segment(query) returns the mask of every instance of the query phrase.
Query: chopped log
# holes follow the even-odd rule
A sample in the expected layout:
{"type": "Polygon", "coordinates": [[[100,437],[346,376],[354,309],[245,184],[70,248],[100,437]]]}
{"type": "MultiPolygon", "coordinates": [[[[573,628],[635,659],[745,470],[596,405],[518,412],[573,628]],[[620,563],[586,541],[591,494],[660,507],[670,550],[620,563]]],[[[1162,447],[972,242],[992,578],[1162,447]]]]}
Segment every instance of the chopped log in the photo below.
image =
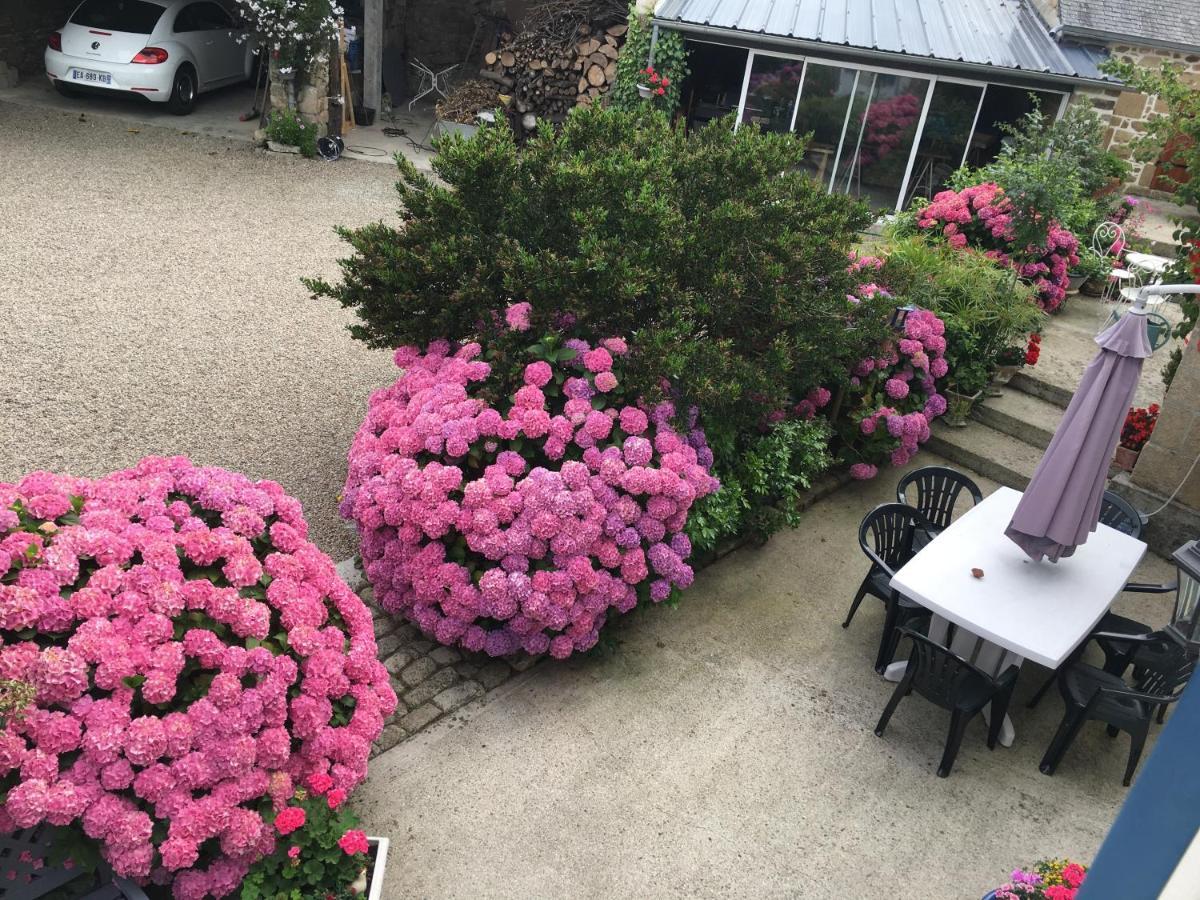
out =
{"type": "Polygon", "coordinates": [[[589,85],[588,81],[586,77],[580,77],[578,81],[577,89],[577,93],[584,93],[587,89],[589,85]]]}
{"type": "Polygon", "coordinates": [[[619,53],[617,46],[606,44],[600,48],[600,53],[612,60],[616,60],[619,53]]]}
{"type": "Polygon", "coordinates": [[[485,64],[488,66],[494,66],[500,56],[494,50],[486,54],[484,58],[485,64]]]}
{"type": "Polygon", "coordinates": [[[607,34],[616,38],[624,36],[628,30],[628,25],[625,23],[620,23],[609,26],[606,30],[607,34]]]}
{"type": "Polygon", "coordinates": [[[516,56],[512,51],[508,50],[501,51],[500,58],[501,64],[506,68],[512,68],[516,63],[516,56]]]}
{"type": "Polygon", "coordinates": [[[481,69],[479,73],[480,77],[491,81],[506,89],[510,89],[514,87],[514,80],[501,74],[488,69],[481,69]]]}
{"type": "Polygon", "coordinates": [[[605,35],[604,40],[607,45],[618,46],[618,39],[610,35],[605,35]]]}
{"type": "Polygon", "coordinates": [[[601,45],[600,41],[594,38],[592,38],[577,45],[577,51],[580,56],[587,56],[597,51],[601,45]]]}
{"type": "Polygon", "coordinates": [[[521,121],[522,127],[528,130],[532,130],[536,128],[537,122],[537,116],[532,113],[527,113],[522,116],[521,121]]]}
{"type": "Polygon", "coordinates": [[[603,69],[597,65],[593,65],[587,70],[586,79],[588,83],[592,88],[596,88],[605,83],[606,79],[603,69]]]}
{"type": "Polygon", "coordinates": [[[617,65],[616,61],[612,61],[605,67],[604,74],[607,82],[610,84],[614,82],[616,78],[617,69],[617,65]]]}
{"type": "Polygon", "coordinates": [[[601,93],[600,89],[597,87],[589,87],[587,94],[594,99],[599,97],[601,93]]]}

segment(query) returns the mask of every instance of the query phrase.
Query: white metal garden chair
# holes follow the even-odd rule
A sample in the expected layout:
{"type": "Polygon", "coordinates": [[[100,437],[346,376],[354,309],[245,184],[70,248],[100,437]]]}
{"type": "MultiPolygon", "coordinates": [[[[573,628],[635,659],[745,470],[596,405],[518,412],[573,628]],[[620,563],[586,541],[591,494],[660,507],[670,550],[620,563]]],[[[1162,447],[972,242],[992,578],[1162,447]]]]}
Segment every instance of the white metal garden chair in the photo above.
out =
{"type": "Polygon", "coordinates": [[[410,111],[415,103],[429,94],[435,92],[445,99],[449,90],[448,79],[449,74],[458,67],[457,63],[441,70],[435,71],[420,60],[414,59],[411,64],[420,73],[421,77],[417,92],[410,101],[408,107],[410,111]]]}
{"type": "MultiPolygon", "coordinates": [[[[1113,258],[1116,263],[1120,263],[1120,254],[1126,246],[1126,238],[1123,228],[1118,224],[1111,222],[1102,222],[1095,230],[1092,237],[1091,252],[1102,258],[1113,258]],[[1118,248],[1116,253],[1112,252],[1114,247],[1118,248]]],[[[1124,301],[1133,302],[1123,294],[1125,288],[1135,288],[1139,286],[1139,277],[1134,271],[1115,264],[1107,279],[1102,296],[1102,304],[1124,301]]]]}

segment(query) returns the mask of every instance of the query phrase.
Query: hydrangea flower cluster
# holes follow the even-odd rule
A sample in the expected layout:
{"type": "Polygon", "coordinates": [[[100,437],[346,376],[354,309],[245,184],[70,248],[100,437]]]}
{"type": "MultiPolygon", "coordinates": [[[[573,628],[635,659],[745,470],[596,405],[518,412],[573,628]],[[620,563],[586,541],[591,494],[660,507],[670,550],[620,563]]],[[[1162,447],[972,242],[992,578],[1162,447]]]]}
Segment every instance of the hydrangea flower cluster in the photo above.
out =
{"type": "Polygon", "coordinates": [[[1044,238],[1037,246],[1015,247],[1017,210],[999,185],[989,182],[968,187],[960,191],[947,190],[938,193],[917,213],[917,227],[930,232],[939,232],[950,246],[960,249],[971,247],[1017,271],[1018,275],[1036,288],[1039,305],[1048,312],[1056,310],[1065,299],[1068,282],[1068,271],[1079,262],[1077,238],[1056,221],[1046,220],[1044,238]]]}
{"type": "Polygon", "coordinates": [[[337,575],[332,561],[309,542],[300,504],[278,485],[218,469],[194,467],[185,457],[150,458],[130,469],[94,480],[36,472],[0,490],[0,678],[29,683],[36,691],[34,705],[0,731],[0,775],[16,780],[0,809],[0,834],[42,825],[67,826],[94,842],[120,876],[171,886],[178,900],[226,896],[237,888],[252,862],[273,850],[275,835],[262,810],[283,808],[303,780],[321,773],[350,790],[366,777],[369,748],[397,704],[386,671],[378,661],[370,611],[337,575]]]}
{"type": "Polygon", "coordinates": [[[911,146],[912,135],[921,113],[922,100],[910,93],[872,102],[867,110],[858,119],[866,125],[859,155],[859,165],[867,166],[884,159],[907,146],[911,146]]]}
{"type": "MultiPolygon", "coordinates": [[[[609,339],[594,347],[575,339],[556,349],[555,338],[545,338],[530,351],[520,387],[508,394],[474,342],[454,351],[442,340],[422,351],[408,346],[395,352],[401,378],[371,397],[367,417],[353,441],[341,513],[358,524],[365,572],[383,608],[407,617],[438,642],[498,656],[522,651],[562,658],[594,646],[610,608],[626,613],[642,598],[658,602],[693,582],[689,542],[683,531],[691,504],[720,486],[708,473],[713,457],[692,414],[686,435],[674,430],[675,409],[668,401],[650,407],[626,402],[615,370],[628,348],[622,339],[609,339]]],[[[510,329],[523,330],[528,321],[519,303],[506,316],[510,329]]]]}
{"type": "Polygon", "coordinates": [[[862,358],[852,369],[850,396],[857,400],[842,436],[846,456],[857,461],[851,464],[850,473],[855,479],[866,480],[876,476],[879,465],[886,461],[895,466],[905,465],[929,437],[931,422],[946,411],[947,402],[937,389],[938,380],[947,376],[945,325],[932,311],[917,309],[909,312],[904,321],[903,332],[883,347],[878,356],[862,358]]]}

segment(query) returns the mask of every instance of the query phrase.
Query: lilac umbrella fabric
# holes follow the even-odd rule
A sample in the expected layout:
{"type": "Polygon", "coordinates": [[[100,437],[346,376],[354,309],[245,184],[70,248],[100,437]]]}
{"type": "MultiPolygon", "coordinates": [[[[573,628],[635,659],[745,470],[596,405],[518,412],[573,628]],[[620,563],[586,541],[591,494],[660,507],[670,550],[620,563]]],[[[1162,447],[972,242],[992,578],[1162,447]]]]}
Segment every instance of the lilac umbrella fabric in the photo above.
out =
{"type": "Polygon", "coordinates": [[[1032,560],[1068,558],[1096,530],[1108,468],[1137,386],[1144,359],[1152,355],[1145,315],[1130,312],[1095,338],[1101,349],[1088,366],[1075,393],[1005,532],[1032,560]]]}

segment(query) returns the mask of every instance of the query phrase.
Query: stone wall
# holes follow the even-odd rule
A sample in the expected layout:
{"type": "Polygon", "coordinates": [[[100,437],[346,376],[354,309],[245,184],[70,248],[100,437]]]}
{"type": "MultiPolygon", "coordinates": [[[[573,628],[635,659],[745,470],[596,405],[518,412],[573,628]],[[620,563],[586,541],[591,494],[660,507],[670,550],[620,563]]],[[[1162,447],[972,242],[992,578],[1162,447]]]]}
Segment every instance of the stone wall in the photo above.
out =
{"type": "Polygon", "coordinates": [[[384,47],[398,48],[404,55],[410,97],[417,87],[420,77],[410,63],[417,59],[436,71],[460,63],[460,71],[454,75],[471,75],[470,66],[462,66],[475,32],[477,12],[506,15],[512,20],[520,19],[526,4],[499,0],[386,0],[384,8],[384,47]]]}
{"type": "Polygon", "coordinates": [[[63,25],[80,0],[0,0],[0,65],[14,66],[25,79],[44,75],[43,55],[49,34],[63,25]]]}
{"type": "MultiPolygon", "coordinates": [[[[1152,436],[1142,451],[1132,475],[1133,483],[1166,497],[1170,496],[1187,474],[1200,451],[1200,354],[1193,345],[1185,348],[1183,358],[1162,405],[1162,409],[1152,436]]],[[[1175,501],[1200,512],[1200,466],[1196,466],[1179,491],[1175,501]]]]}
{"type": "MultiPolygon", "coordinates": [[[[1130,159],[1132,167],[1130,178],[1125,188],[1142,194],[1154,194],[1155,163],[1133,160],[1131,142],[1145,131],[1146,123],[1164,110],[1157,99],[1137,92],[1089,88],[1076,91],[1076,95],[1091,98],[1099,111],[1109,119],[1109,129],[1105,138],[1110,147],[1130,159]]],[[[1186,53],[1164,49],[1133,47],[1126,45],[1110,45],[1109,50],[1116,58],[1127,59],[1146,68],[1157,69],[1165,62],[1182,67],[1188,80],[1200,87],[1200,53],[1186,53]]]]}

